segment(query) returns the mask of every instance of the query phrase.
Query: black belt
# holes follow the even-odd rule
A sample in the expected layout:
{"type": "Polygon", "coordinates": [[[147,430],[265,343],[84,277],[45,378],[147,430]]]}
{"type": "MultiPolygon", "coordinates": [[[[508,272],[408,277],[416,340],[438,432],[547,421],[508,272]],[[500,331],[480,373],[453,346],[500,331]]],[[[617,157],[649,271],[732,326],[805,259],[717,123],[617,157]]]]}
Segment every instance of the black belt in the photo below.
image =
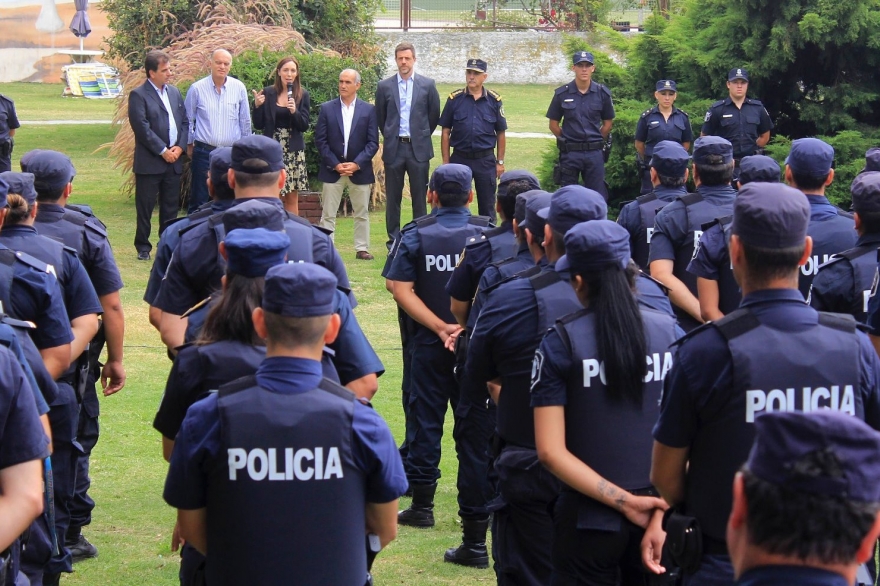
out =
{"type": "Polygon", "coordinates": [[[490,148],[491,149],[487,149],[476,151],[463,151],[456,148],[453,152],[454,155],[467,159],[481,159],[490,156],[494,156],[494,149],[490,148]]]}
{"type": "Polygon", "coordinates": [[[604,142],[600,140],[601,141],[596,141],[580,143],[572,142],[559,142],[559,150],[562,152],[572,152],[587,151],[600,150],[604,147],[604,142]]]}
{"type": "Polygon", "coordinates": [[[206,143],[201,141],[195,140],[194,145],[204,150],[211,151],[212,151],[219,147],[217,147],[206,143]]]}
{"type": "Polygon", "coordinates": [[[398,139],[400,142],[407,143],[411,143],[411,137],[407,136],[399,136],[398,139]]]}

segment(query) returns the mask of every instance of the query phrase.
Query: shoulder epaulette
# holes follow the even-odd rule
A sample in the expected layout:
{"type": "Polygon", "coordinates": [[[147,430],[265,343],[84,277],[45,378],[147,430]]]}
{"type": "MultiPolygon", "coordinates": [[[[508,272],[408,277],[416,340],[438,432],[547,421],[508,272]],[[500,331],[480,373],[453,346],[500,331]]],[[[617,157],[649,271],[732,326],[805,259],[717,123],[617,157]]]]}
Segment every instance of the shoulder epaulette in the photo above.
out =
{"type": "Polygon", "coordinates": [[[723,105],[725,103],[725,99],[721,99],[713,103],[710,107],[710,109],[713,108],[723,105]]]}
{"type": "Polygon", "coordinates": [[[63,207],[67,210],[72,210],[87,216],[96,218],[92,209],[89,205],[85,204],[78,204],[68,203],[63,207]]]}
{"type": "Polygon", "coordinates": [[[677,111],[681,113],[687,118],[689,119],[690,116],[689,113],[683,110],[676,108],[677,111]]]}
{"type": "Polygon", "coordinates": [[[763,106],[763,104],[761,100],[754,98],[749,98],[747,99],[748,103],[760,106],[764,107],[763,106]]]}
{"type": "Polygon", "coordinates": [[[835,313],[831,312],[818,312],[818,320],[820,324],[831,328],[850,333],[854,333],[858,328],[859,324],[852,315],[848,314],[835,313]]]}
{"type": "Polygon", "coordinates": [[[35,323],[30,321],[25,321],[14,318],[5,314],[0,317],[0,322],[9,326],[24,329],[34,329],[37,327],[35,323]]]}
{"type": "Polygon", "coordinates": [[[644,111],[641,115],[642,118],[646,117],[652,112],[654,108],[653,107],[644,111]]]}
{"type": "Polygon", "coordinates": [[[427,226],[435,224],[437,221],[437,216],[433,214],[429,214],[416,219],[411,222],[416,226],[427,226]]]}
{"type": "Polygon", "coordinates": [[[12,99],[3,94],[0,94],[0,99],[2,99],[7,101],[11,103],[14,103],[12,99]]]}
{"type": "Polygon", "coordinates": [[[728,223],[732,220],[732,216],[724,216],[726,217],[712,219],[711,221],[701,224],[701,228],[704,232],[716,224],[720,224],[722,227],[728,223]]]}
{"type": "Polygon", "coordinates": [[[658,199],[655,193],[651,192],[640,196],[635,200],[640,205],[658,199]]]}
{"type": "Polygon", "coordinates": [[[474,236],[468,237],[465,244],[465,248],[469,248],[474,247],[485,244],[488,240],[485,234],[480,234],[474,236]]]}
{"type": "Polygon", "coordinates": [[[485,238],[490,239],[496,236],[502,235],[510,233],[510,226],[499,225],[492,228],[489,228],[482,233],[485,238]]]}
{"type": "Polygon", "coordinates": [[[835,206],[837,213],[838,216],[841,216],[850,219],[854,219],[854,215],[851,213],[840,208],[836,206],[835,206]]]}
{"type": "Polygon", "coordinates": [[[209,296],[185,311],[180,317],[187,317],[196,311],[200,309],[206,305],[211,301],[212,297],[209,296]]]}
{"type": "Polygon", "coordinates": [[[325,235],[329,236],[329,235],[333,234],[333,231],[318,225],[312,225],[310,226],[325,235]]]}
{"type": "Polygon", "coordinates": [[[471,215],[469,218],[469,224],[480,226],[487,226],[494,227],[494,224],[491,218],[487,216],[475,215],[471,215]]]}
{"type": "Polygon", "coordinates": [[[41,272],[49,273],[49,265],[24,252],[16,251],[15,256],[16,259],[41,272]]]}
{"type": "Polygon", "coordinates": [[[653,277],[651,275],[640,269],[637,276],[651,281],[659,287],[660,287],[664,294],[669,295],[669,288],[660,281],[653,277]]]}
{"type": "Polygon", "coordinates": [[[493,90],[487,90],[489,95],[493,97],[496,101],[502,101],[502,96],[493,90]]]}
{"type": "Polygon", "coordinates": [[[675,198],[679,200],[686,206],[692,205],[701,201],[704,199],[702,195],[696,192],[683,195],[675,198]]]}
{"type": "Polygon", "coordinates": [[[567,91],[568,89],[568,83],[564,85],[559,87],[555,90],[554,89],[554,94],[561,94],[567,91]]]}
{"type": "Polygon", "coordinates": [[[448,97],[449,100],[453,100],[464,93],[464,89],[457,89],[450,93],[448,97]]]}

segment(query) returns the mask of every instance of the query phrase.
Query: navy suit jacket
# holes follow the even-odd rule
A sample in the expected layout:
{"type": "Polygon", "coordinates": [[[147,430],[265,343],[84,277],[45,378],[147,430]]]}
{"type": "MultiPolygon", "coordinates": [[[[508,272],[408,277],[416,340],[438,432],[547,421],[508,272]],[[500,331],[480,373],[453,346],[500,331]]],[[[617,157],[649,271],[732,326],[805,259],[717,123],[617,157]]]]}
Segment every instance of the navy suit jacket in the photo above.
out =
{"type": "MultiPolygon", "coordinates": [[[[435,156],[431,136],[437,127],[440,116],[440,99],[434,80],[417,74],[413,77],[414,83],[410,114],[410,133],[413,153],[417,161],[424,162],[428,161],[435,156]]],[[[393,163],[396,157],[400,124],[400,99],[397,81],[397,74],[379,82],[375,99],[377,114],[377,121],[384,138],[383,161],[387,164],[393,163]]]]}
{"type": "Polygon", "coordinates": [[[359,185],[371,184],[375,181],[372,160],[378,149],[378,128],[374,106],[358,98],[355,104],[354,114],[349,136],[347,158],[343,158],[344,146],[344,132],[340,97],[321,105],[314,133],[314,140],[321,158],[318,179],[326,183],[336,183],[341,176],[334,169],[340,162],[354,162],[361,168],[351,176],[352,183],[359,185]]]}
{"type": "MultiPolygon", "coordinates": [[[[188,119],[180,91],[170,84],[165,85],[177,129],[177,140],[175,144],[169,144],[170,134],[168,113],[161,98],[150,82],[146,80],[143,85],[136,88],[129,93],[128,118],[135,137],[133,172],[137,174],[158,174],[165,173],[169,164],[161,155],[163,149],[178,146],[186,152],[189,127],[188,119]]],[[[182,159],[180,156],[173,165],[176,173],[182,173],[182,159]]]]}

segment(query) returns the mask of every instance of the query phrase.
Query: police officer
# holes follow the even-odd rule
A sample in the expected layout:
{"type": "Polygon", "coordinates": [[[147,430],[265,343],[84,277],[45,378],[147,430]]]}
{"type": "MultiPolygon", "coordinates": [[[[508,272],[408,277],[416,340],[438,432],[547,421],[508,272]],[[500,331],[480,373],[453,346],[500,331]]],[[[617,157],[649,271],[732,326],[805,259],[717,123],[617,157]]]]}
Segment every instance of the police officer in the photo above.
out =
{"type": "Polygon", "coordinates": [[[863,324],[867,318],[868,305],[877,271],[877,252],[880,248],[880,172],[868,171],[857,176],[851,186],[855,228],[858,236],[855,247],[832,256],[829,261],[821,265],[818,273],[812,283],[808,301],[816,310],[850,314],[863,324]]]}
{"type": "Polygon", "coordinates": [[[16,112],[13,100],[0,93],[0,172],[11,171],[11,156],[14,144],[14,136],[20,125],[16,112]]]}
{"type": "Polygon", "coordinates": [[[530,398],[534,413],[534,430],[537,453],[544,466],[565,484],[554,509],[555,531],[551,584],[644,584],[644,572],[639,557],[639,543],[653,511],[667,508],[649,481],[653,408],[661,395],[663,378],[673,360],[669,346],[681,332],[672,316],[639,307],[634,296],[634,272],[630,270],[629,236],[622,227],[605,219],[576,225],[565,235],[565,255],[557,263],[557,269],[567,272],[583,309],[559,319],[535,353],[530,398]]]}
{"type": "Polygon", "coordinates": [[[595,69],[593,55],[586,51],[577,51],[573,56],[574,80],[556,89],[546,115],[549,120],[550,131],[556,136],[560,155],[556,175],[556,183],[562,186],[578,183],[580,176],[584,186],[600,193],[607,199],[603,151],[609,138],[615,114],[610,90],[606,86],[591,80],[595,69]]]}
{"type": "Polygon", "coordinates": [[[165,501],[177,508],[181,536],[202,553],[207,553],[206,582],[218,586],[256,582],[268,585],[289,580],[291,569],[295,567],[298,581],[309,584],[348,585],[365,583],[368,570],[364,533],[377,534],[383,547],[395,537],[397,500],[406,488],[406,479],[389,428],[377,413],[346,390],[322,378],[320,360],[325,343],[334,340],[340,321],[333,312],[337,279],[330,271],[309,262],[274,266],[266,275],[262,306],[253,311],[254,329],[267,343],[267,357],[255,374],[226,385],[191,407],[177,437],[164,493],[165,501]]]}
{"type": "Polygon", "coordinates": [[[878,514],[880,470],[880,436],[867,425],[835,412],[820,410],[813,413],[768,413],[755,421],[755,439],[749,458],[735,478],[733,511],[728,523],[729,547],[738,586],[756,586],[785,583],[818,586],[843,586],[862,582],[858,566],[871,558],[880,529],[878,514]]]}
{"type": "MultiPolygon", "coordinates": [[[[704,225],[703,232],[693,258],[688,265],[687,271],[696,277],[701,316],[705,320],[717,320],[739,307],[742,298],[739,287],[734,278],[730,263],[728,244],[732,214],[717,219],[704,225]]],[[[780,179],[780,167],[772,158],[762,155],[754,155],[742,158],[737,188],[752,182],[778,183],[780,179]]]]}
{"type": "Polygon", "coordinates": [[[406,438],[408,451],[404,465],[413,493],[413,500],[410,508],[400,513],[398,523],[429,528],[434,525],[433,501],[439,477],[440,447],[447,404],[451,403],[454,411],[458,401],[458,388],[453,374],[454,354],[443,346],[448,338],[461,329],[450,312],[450,299],[443,289],[468,237],[478,234],[490,224],[488,218],[471,215],[467,207],[473,199],[470,169],[464,165],[448,164],[436,168],[428,188],[430,201],[439,208],[436,213],[416,220],[414,228],[404,232],[387,275],[392,287],[395,301],[416,323],[411,344],[411,371],[409,409],[406,438]]]}
{"type": "Polygon", "coordinates": [[[697,298],[696,277],[686,271],[702,232],[702,226],[713,220],[730,214],[736,193],[731,186],[734,164],[731,143],[722,138],[708,136],[697,139],[694,146],[693,163],[694,180],[697,187],[696,193],[680,196],[657,213],[650,246],[649,263],[651,275],[669,288],[669,296],[675,308],[679,323],[686,332],[703,322],[697,298]]]}
{"type": "Polygon", "coordinates": [[[686,185],[688,177],[688,164],[691,158],[685,147],[676,142],[664,140],[656,144],[653,148],[651,156],[645,159],[648,167],[646,172],[650,180],[652,190],[633,201],[625,203],[621,208],[617,222],[630,233],[630,249],[634,260],[642,270],[649,271],[649,251],[654,228],[654,220],[658,211],[677,198],[687,195],[686,185]]]}
{"type": "Polygon", "coordinates": [[[670,141],[680,144],[687,152],[693,139],[693,134],[688,114],[673,106],[677,96],[677,85],[675,81],[669,79],[656,81],[654,97],[657,101],[657,105],[650,109],[643,112],[636,126],[635,143],[635,148],[638,154],[639,167],[642,172],[642,194],[650,193],[653,188],[650,172],[650,162],[657,144],[662,141],[670,141]]]}
{"type": "Polygon", "coordinates": [[[799,288],[805,299],[808,297],[811,283],[818,271],[820,265],[829,261],[833,254],[840,253],[855,246],[857,237],[852,215],[832,204],[825,196],[825,190],[834,180],[834,149],[826,143],[816,138],[804,138],[793,141],[790,152],[786,160],[784,175],[786,183],[803,192],[809,201],[811,214],[808,233],[813,241],[813,253],[808,262],[801,266],[799,288]]]}
{"type": "Polygon", "coordinates": [[[770,140],[770,133],[774,125],[761,101],[747,96],[749,78],[747,70],[739,68],[729,70],[727,85],[729,96],[712,104],[706,114],[700,136],[719,136],[731,142],[733,146],[733,154],[737,169],[742,158],[749,155],[762,154],[762,150],[770,140]]]}
{"type": "Polygon", "coordinates": [[[873,147],[866,152],[866,160],[865,167],[859,172],[862,173],[869,171],[880,171],[880,147],[873,147]]]}
{"type": "Polygon", "coordinates": [[[204,221],[214,215],[225,211],[234,204],[234,190],[228,185],[227,177],[231,162],[231,147],[218,147],[209,154],[209,170],[207,182],[210,201],[192,214],[174,220],[168,223],[159,240],[156,253],[143,299],[150,305],[150,323],[158,330],[160,326],[161,312],[154,304],[173,253],[180,239],[180,233],[192,224],[204,221]]]}
{"type": "MultiPolygon", "coordinates": [[[[236,194],[236,205],[247,199],[261,199],[277,208],[285,223],[285,228],[291,240],[291,248],[288,255],[290,261],[314,262],[326,267],[337,275],[341,287],[349,288],[349,284],[344,265],[328,235],[299,217],[285,211],[278,195],[286,177],[280,143],[262,135],[250,135],[233,144],[228,179],[236,194]]],[[[191,226],[180,234],[180,240],[154,303],[155,307],[163,312],[160,327],[163,342],[171,349],[183,343],[186,321],[179,316],[218,289],[223,272],[223,262],[216,249],[222,237],[222,214],[216,214],[206,221],[191,226]]]]}
{"type": "Polygon", "coordinates": [[[69,157],[57,151],[35,150],[25,154],[21,160],[22,169],[33,174],[38,203],[36,220],[33,226],[39,234],[59,240],[76,251],[98,296],[103,311],[101,329],[89,345],[88,354],[89,371],[80,409],[77,438],[84,451],[77,464],[77,484],[76,495],[71,508],[71,521],[66,540],[75,562],[97,555],[97,550],[81,533],[81,528],[90,523],[94,502],[88,494],[90,483],[89,472],[89,457],[99,438],[99,404],[95,385],[100,378],[105,397],[115,393],[123,388],[126,376],[123,361],[124,316],[119,292],[123,285],[105,226],[97,218],[66,207],[72,191],[72,181],[76,171],[69,157]],[[106,339],[107,358],[102,369],[98,362],[106,339]]]}
{"type": "Polygon", "coordinates": [[[464,165],[471,169],[477,195],[479,215],[494,218],[496,181],[503,173],[506,144],[505,132],[507,127],[501,96],[496,92],[486,89],[483,85],[487,77],[487,63],[480,59],[469,59],[466,66],[466,88],[453,91],[449,95],[440,117],[439,124],[442,128],[441,141],[441,156],[444,164],[452,163],[464,165]],[[450,145],[453,150],[450,156],[450,145]]]}
{"type": "MultiPolygon", "coordinates": [[[[753,422],[766,411],[815,411],[828,408],[862,419],[876,429],[880,426],[880,362],[865,334],[859,332],[852,317],[818,313],[804,303],[798,287],[798,269],[811,255],[812,240],[808,236],[810,205],[800,192],[782,184],[750,183],[741,189],[735,201],[729,249],[734,273],[744,295],[740,309],[681,338],[676,360],[665,381],[660,416],[653,433],[655,437],[651,481],[670,505],[681,507],[685,516],[696,518],[702,530],[702,554],[697,571],[685,579],[685,584],[730,583],[734,579],[724,535],[731,508],[731,486],[735,472],[746,458],[754,436],[753,422]]],[[[688,522],[675,524],[684,529],[688,522]]]]}

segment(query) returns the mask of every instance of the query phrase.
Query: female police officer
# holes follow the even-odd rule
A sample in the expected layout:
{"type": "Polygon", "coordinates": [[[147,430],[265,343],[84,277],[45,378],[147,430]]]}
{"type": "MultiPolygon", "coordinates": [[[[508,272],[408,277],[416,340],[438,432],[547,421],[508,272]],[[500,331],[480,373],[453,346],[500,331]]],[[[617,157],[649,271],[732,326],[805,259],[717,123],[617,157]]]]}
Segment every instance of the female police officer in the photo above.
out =
{"type": "Polygon", "coordinates": [[[534,359],[531,401],[534,411],[536,445],[540,461],[566,485],[556,504],[552,584],[640,584],[643,572],[639,555],[639,543],[652,511],[667,507],[650,485],[651,433],[663,378],[673,359],[668,347],[681,333],[671,316],[638,306],[634,294],[634,272],[627,270],[630,262],[629,235],[625,229],[610,221],[598,220],[575,225],[564,238],[566,253],[557,263],[557,270],[570,270],[571,282],[584,309],[561,319],[544,339],[534,359]]]}
{"type": "Polygon", "coordinates": [[[693,134],[688,114],[673,106],[677,96],[677,83],[673,80],[660,80],[656,82],[654,97],[657,101],[657,105],[650,109],[643,112],[637,124],[634,145],[640,160],[641,179],[642,185],[641,194],[649,193],[653,190],[649,166],[654,148],[659,142],[667,140],[680,143],[687,152],[693,139],[693,134]]]}

